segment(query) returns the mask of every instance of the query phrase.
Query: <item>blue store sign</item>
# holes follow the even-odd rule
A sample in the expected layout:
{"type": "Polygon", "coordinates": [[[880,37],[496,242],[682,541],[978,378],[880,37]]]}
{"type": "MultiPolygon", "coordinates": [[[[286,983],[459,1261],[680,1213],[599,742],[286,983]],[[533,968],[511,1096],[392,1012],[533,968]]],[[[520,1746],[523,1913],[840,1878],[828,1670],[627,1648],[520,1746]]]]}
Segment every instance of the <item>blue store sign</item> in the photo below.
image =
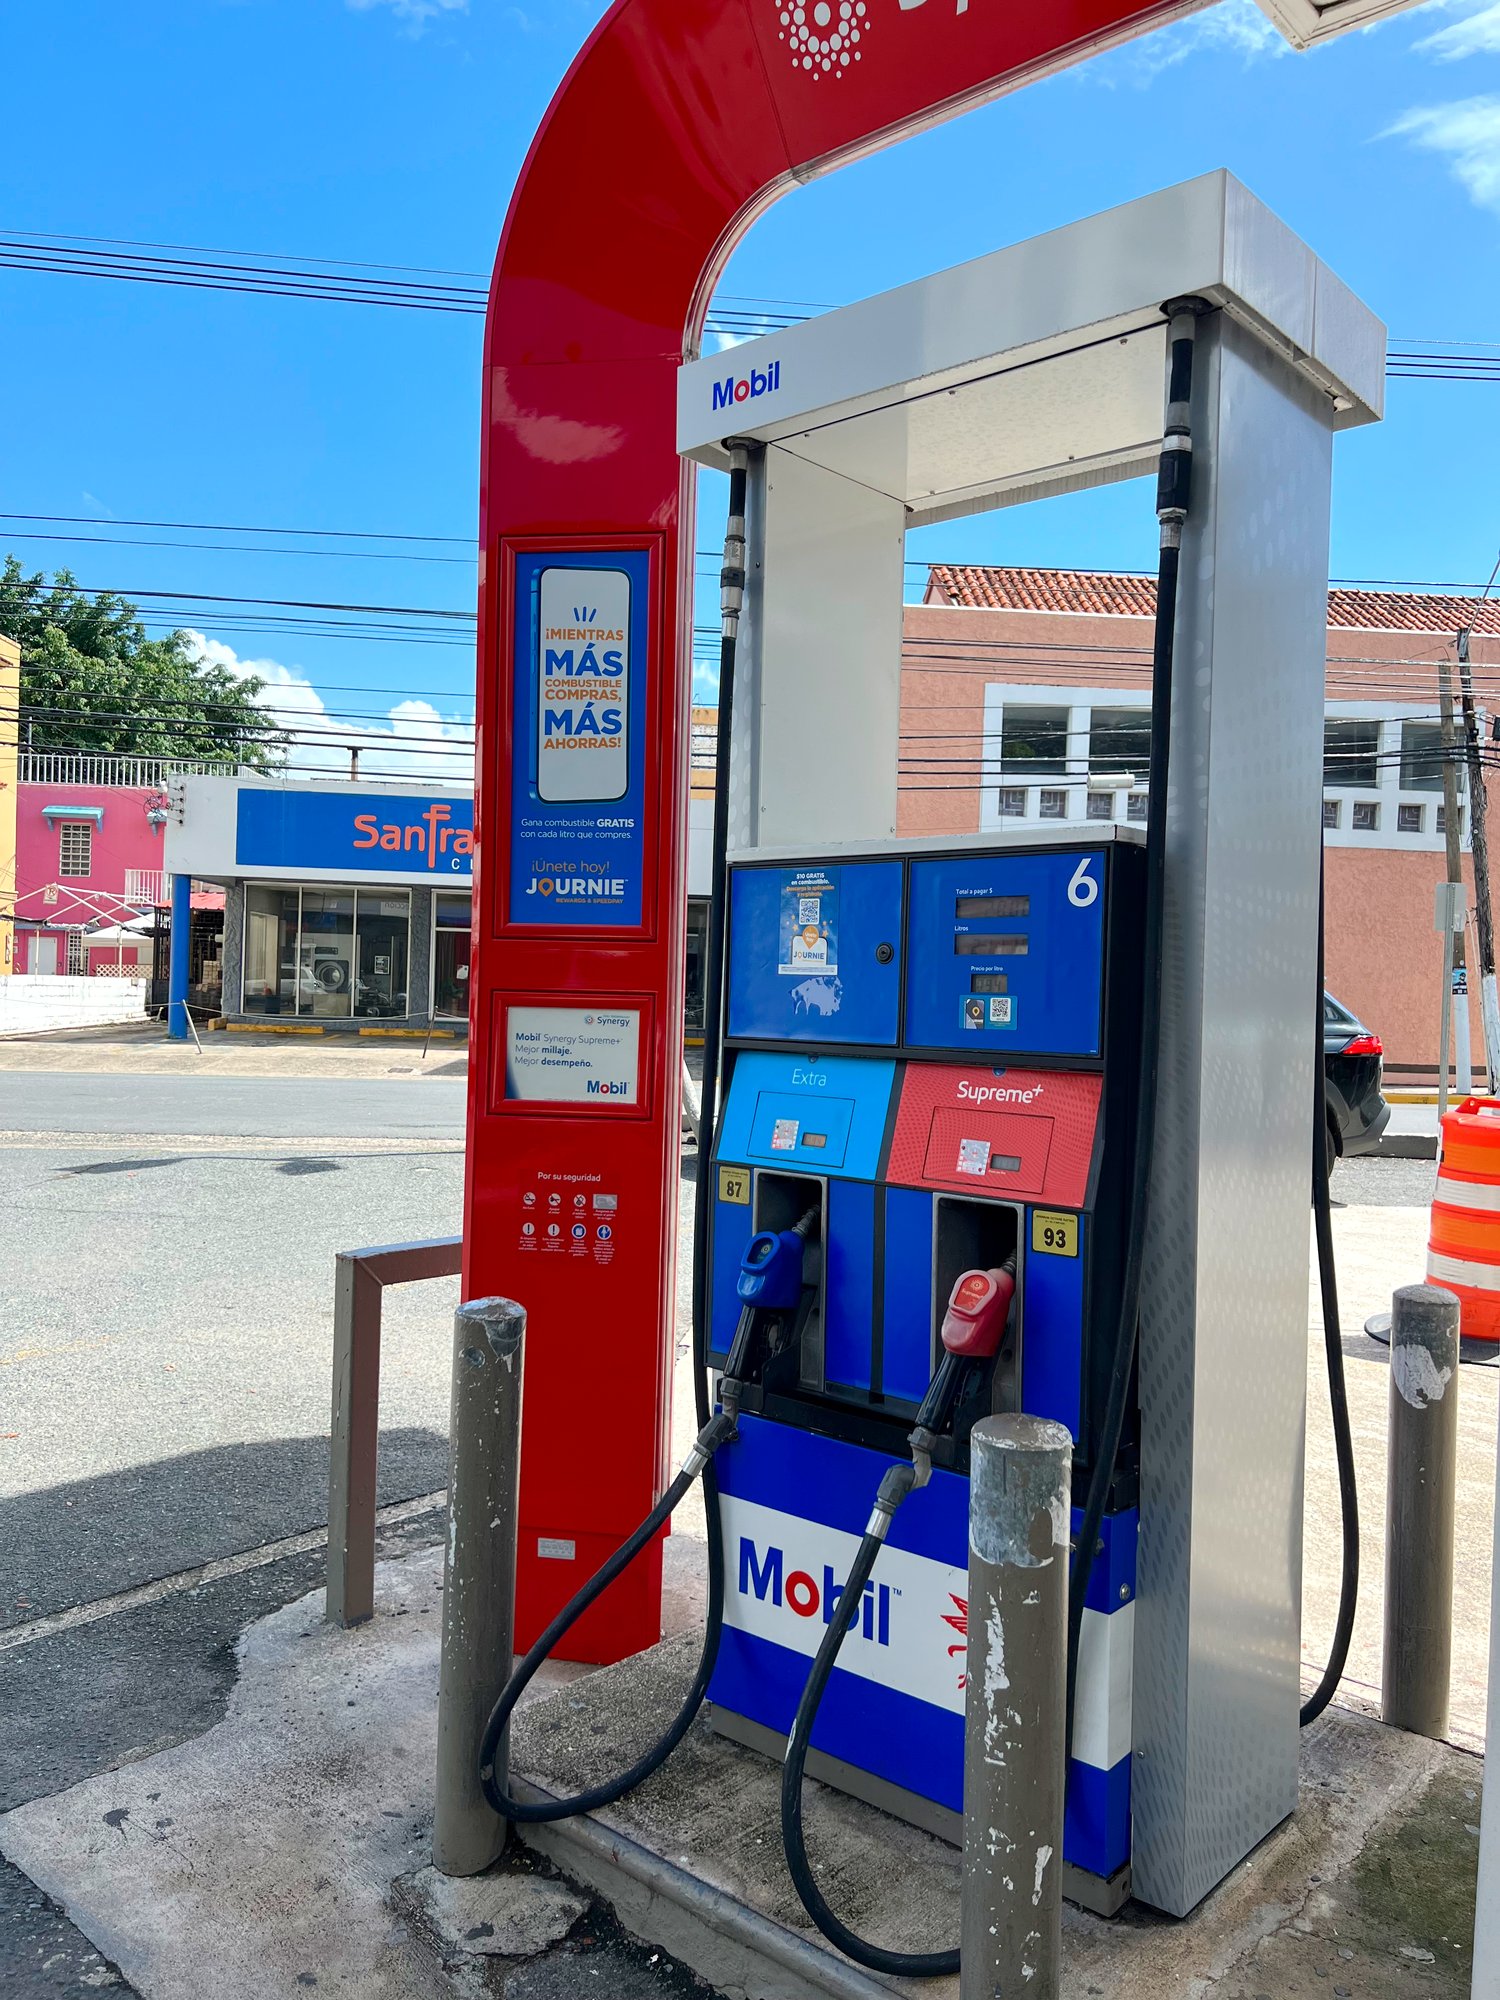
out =
{"type": "Polygon", "coordinates": [[[512,923],[581,928],[632,928],[642,924],[649,557],[644,551],[520,553],[516,563],[515,687],[508,917],[512,923]]]}
{"type": "Polygon", "coordinates": [[[237,792],[235,859],[240,868],[331,871],[343,876],[370,874],[407,877],[426,873],[467,885],[472,877],[474,811],[472,798],[456,793],[436,796],[323,791],[302,787],[246,787],[237,792]]]}

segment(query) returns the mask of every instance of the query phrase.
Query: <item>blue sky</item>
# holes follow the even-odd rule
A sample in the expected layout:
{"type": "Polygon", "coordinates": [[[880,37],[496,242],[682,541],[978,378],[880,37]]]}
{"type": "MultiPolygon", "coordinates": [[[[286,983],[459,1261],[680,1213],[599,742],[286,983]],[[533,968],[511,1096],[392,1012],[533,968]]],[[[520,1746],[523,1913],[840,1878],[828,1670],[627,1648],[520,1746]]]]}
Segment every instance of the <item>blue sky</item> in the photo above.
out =
{"type": "MultiPolygon", "coordinates": [[[[1209,12],[794,193],[764,217],[734,257],[725,292],[839,304],[1213,167],[1229,166],[1380,312],[1400,341],[1500,342],[1500,2],[1431,5],[1302,57],[1289,52],[1248,0],[1229,0],[1209,12]]],[[[4,232],[21,230],[486,273],[513,179],[548,97],[600,8],[586,0],[150,0],[51,0],[10,12],[4,232]]],[[[0,270],[0,341],[8,392],[0,443],[0,512],[468,537],[475,517],[480,320],[0,270]]],[[[1500,383],[1393,382],[1386,423],[1337,445],[1333,570],[1343,576],[1484,582],[1500,546],[1500,383]]],[[[81,525],[54,532],[127,541],[234,543],[234,549],[64,543],[33,521],[0,521],[0,547],[43,569],[69,564],[83,583],[124,589],[469,609],[474,567],[458,544],[297,544],[283,535],[199,535],[81,525]]],[[[472,709],[472,658],[464,643],[383,645],[232,623],[250,614],[203,608],[186,618],[225,659],[268,661],[284,708],[378,743],[393,729],[460,742],[472,709]]],[[[1138,568],[1153,560],[1150,496],[1140,484],[921,533],[912,555],[1138,568]]],[[[707,486],[699,546],[718,542],[721,487],[707,486]]],[[[411,774],[441,768],[427,753],[380,763],[411,774]]]]}

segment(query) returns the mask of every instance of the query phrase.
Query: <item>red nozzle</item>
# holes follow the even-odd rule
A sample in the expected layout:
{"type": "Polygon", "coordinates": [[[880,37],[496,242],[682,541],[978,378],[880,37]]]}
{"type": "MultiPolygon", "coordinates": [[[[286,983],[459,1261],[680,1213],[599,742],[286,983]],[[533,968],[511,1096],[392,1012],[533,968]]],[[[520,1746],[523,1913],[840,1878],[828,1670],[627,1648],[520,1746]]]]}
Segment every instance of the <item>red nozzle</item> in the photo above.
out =
{"type": "Polygon", "coordinates": [[[941,1327],[942,1347],[949,1353],[979,1359],[992,1358],[999,1350],[1015,1289],[1015,1273],[1010,1267],[971,1271],[962,1274],[953,1287],[941,1327]]]}

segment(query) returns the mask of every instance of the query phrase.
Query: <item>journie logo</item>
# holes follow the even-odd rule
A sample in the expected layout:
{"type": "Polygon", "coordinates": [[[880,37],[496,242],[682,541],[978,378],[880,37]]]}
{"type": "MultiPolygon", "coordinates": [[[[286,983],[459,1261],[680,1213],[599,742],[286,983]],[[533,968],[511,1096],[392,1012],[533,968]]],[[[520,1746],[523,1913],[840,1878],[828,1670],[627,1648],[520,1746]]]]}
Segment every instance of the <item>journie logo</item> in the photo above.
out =
{"type": "Polygon", "coordinates": [[[813,74],[816,81],[826,74],[841,77],[844,71],[862,58],[861,44],[870,31],[868,0],[815,0],[815,4],[779,7],[780,39],[789,45],[793,67],[813,74]]]}

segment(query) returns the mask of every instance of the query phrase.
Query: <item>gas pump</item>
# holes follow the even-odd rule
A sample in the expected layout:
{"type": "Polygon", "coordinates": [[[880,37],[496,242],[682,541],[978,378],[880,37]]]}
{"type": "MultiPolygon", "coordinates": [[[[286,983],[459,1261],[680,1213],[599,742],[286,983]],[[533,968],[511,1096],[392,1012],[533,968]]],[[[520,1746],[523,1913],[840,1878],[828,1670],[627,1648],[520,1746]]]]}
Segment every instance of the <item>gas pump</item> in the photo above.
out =
{"type": "MultiPolygon", "coordinates": [[[[704,1087],[693,1290],[698,1440],[660,1502],[517,1665],[486,1731],[480,1771],[492,1804],[511,1819],[560,1818],[617,1799],[670,1755],[705,1701],[717,1732],[783,1760],[782,1825],[793,1882],[821,1929],[856,1960],[896,1974],[952,1971],[956,1953],[891,1954],[854,1937],[817,1890],[800,1832],[803,1771],[943,1836],[959,1829],[965,1704],[968,1437],[980,1416],[1010,1409],[1063,1422],[1075,1439],[1065,1889],[1108,1914],[1130,1894],[1182,1915],[1296,1804],[1307,1168],[1313,1165],[1336,1422],[1341,1400],[1318,1067],[1317,871],[1329,447],[1334,430],[1378,415],[1383,332],[1311,254],[1227,175],[1213,175],[682,371],[680,448],[731,472],[704,1087]],[[962,840],[895,837],[903,534],[908,525],[1155,470],[1160,531],[1148,820],[995,826],[962,840]],[[542,1658],[657,1533],[701,1474],[708,1522],[709,1608],[700,1667],[672,1724],[630,1771],[576,1799],[527,1805],[504,1795],[493,1766],[507,1717],[542,1658]]],[[[1336,1686],[1353,1611],[1350,1559],[1334,1657],[1304,1720],[1336,1686]]]]}

